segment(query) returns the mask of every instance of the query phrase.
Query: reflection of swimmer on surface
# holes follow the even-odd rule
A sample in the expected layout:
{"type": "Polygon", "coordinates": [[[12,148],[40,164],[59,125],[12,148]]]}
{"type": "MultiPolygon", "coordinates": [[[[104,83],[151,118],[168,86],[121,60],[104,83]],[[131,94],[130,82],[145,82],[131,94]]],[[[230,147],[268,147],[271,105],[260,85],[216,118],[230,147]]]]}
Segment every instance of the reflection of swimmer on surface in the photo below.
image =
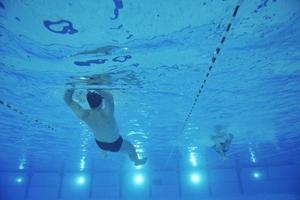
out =
{"type": "Polygon", "coordinates": [[[229,147],[234,137],[232,134],[229,134],[225,133],[225,130],[223,126],[217,125],[215,131],[215,135],[211,136],[211,138],[210,138],[213,143],[212,148],[221,156],[223,160],[227,160],[226,153],[229,149],[229,147]]]}
{"type": "Polygon", "coordinates": [[[86,97],[85,86],[111,86],[112,84],[112,78],[110,74],[93,74],[95,75],[87,76],[72,76],[70,77],[72,81],[66,84],[74,88],[75,87],[77,87],[77,92],[73,95],[75,95],[75,99],[79,102],[82,103],[86,102],[86,97]]]}
{"type": "Polygon", "coordinates": [[[111,54],[113,50],[120,49],[120,47],[111,45],[106,45],[108,46],[99,47],[95,49],[91,50],[87,50],[85,51],[79,52],[71,56],[85,55],[94,54],[98,54],[107,55],[111,54]]]}
{"type": "MultiPolygon", "coordinates": [[[[85,76],[77,78],[81,83],[84,83],[88,85],[111,85],[112,83],[112,77],[108,74],[96,74],[89,76],[85,76]]],[[[75,79],[74,76],[73,79],[75,79]]]]}
{"type": "Polygon", "coordinates": [[[146,164],[147,158],[139,158],[137,154],[136,150],[132,143],[125,139],[119,134],[119,130],[114,115],[114,100],[112,95],[108,92],[101,90],[88,90],[86,97],[88,103],[91,109],[83,109],[80,104],[74,101],[72,97],[74,93],[74,88],[65,91],[64,99],[66,103],[79,118],[87,124],[94,134],[97,144],[102,151],[105,158],[106,156],[106,152],[121,152],[127,154],[131,160],[137,165],[141,165],[146,164]]]}
{"type": "Polygon", "coordinates": [[[71,81],[66,85],[77,86],[75,87],[80,88],[86,86],[86,85],[93,87],[94,86],[104,86],[104,87],[113,85],[113,83],[117,83],[120,85],[134,85],[138,87],[142,87],[143,83],[139,78],[134,71],[121,71],[118,73],[109,73],[99,74],[80,76],[72,76],[70,77],[71,81]]]}

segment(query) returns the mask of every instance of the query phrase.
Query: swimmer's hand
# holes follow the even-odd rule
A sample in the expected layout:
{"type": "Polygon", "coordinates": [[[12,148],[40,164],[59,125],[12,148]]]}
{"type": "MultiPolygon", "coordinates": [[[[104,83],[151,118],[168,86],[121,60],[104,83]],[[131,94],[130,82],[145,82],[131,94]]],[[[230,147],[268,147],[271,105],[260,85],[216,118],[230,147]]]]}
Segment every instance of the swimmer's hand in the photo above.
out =
{"type": "Polygon", "coordinates": [[[73,92],[74,94],[74,89],[72,88],[73,89],[68,89],[65,91],[64,98],[65,101],[68,105],[71,104],[72,100],[73,92]]]}

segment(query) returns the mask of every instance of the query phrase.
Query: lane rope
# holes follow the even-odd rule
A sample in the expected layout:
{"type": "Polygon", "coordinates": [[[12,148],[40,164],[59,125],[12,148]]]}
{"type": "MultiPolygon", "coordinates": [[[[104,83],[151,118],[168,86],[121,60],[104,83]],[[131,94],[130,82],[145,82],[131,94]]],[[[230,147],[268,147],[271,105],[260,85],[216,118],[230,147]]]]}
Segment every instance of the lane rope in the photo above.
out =
{"type": "MultiPolygon", "coordinates": [[[[186,127],[187,123],[190,118],[197,103],[201,94],[203,93],[203,89],[214,66],[216,62],[218,55],[219,55],[224,44],[227,36],[232,26],[232,23],[236,16],[238,12],[240,7],[244,0],[239,0],[236,6],[235,7],[233,12],[231,16],[224,32],[223,33],[220,41],[216,47],[210,62],[208,66],[208,68],[203,80],[201,83],[190,110],[187,115],[185,119],[181,130],[178,135],[176,139],[177,142],[179,138],[184,131],[186,127]]],[[[165,168],[173,154],[175,149],[175,145],[173,145],[173,146],[170,153],[169,153],[166,161],[164,167],[165,168]]]]}

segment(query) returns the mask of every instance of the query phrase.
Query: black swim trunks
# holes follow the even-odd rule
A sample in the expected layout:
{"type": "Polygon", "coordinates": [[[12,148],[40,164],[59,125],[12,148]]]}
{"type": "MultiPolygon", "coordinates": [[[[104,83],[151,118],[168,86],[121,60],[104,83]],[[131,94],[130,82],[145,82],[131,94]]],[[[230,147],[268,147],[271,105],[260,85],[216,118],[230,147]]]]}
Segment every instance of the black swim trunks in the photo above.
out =
{"type": "Polygon", "coordinates": [[[123,140],[124,139],[120,136],[117,140],[111,143],[101,142],[97,140],[96,141],[97,145],[103,150],[105,151],[118,152],[120,150],[123,140]]]}

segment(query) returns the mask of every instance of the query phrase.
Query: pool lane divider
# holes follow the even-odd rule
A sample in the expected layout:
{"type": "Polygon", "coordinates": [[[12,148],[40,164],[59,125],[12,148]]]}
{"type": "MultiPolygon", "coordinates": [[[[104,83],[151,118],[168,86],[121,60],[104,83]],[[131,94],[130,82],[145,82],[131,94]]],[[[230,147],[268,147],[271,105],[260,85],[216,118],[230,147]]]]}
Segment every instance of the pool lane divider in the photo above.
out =
{"type": "MultiPolygon", "coordinates": [[[[188,121],[189,120],[198,101],[200,96],[203,92],[203,89],[206,83],[207,83],[208,77],[209,77],[219,55],[225,42],[229,32],[232,26],[232,23],[236,16],[238,12],[240,7],[244,0],[239,0],[231,16],[224,32],[221,37],[220,41],[215,49],[215,50],[211,59],[210,63],[209,63],[207,71],[200,85],[196,95],[193,103],[188,113],[185,118],[182,128],[176,139],[176,141],[178,140],[180,136],[184,131],[188,121]]],[[[165,163],[165,168],[168,163],[171,157],[174,152],[175,145],[174,145],[170,152],[168,157],[165,163]]]]}
{"type": "Polygon", "coordinates": [[[186,117],[184,122],[183,129],[184,130],[188,120],[189,120],[194,109],[197,103],[205,85],[207,82],[209,76],[216,62],[217,58],[221,51],[224,43],[229,32],[232,26],[232,23],[237,14],[238,11],[243,0],[240,0],[235,8],[233,13],[228,23],[225,31],[223,34],[219,43],[215,49],[215,50],[211,59],[210,63],[209,63],[207,71],[203,80],[201,83],[201,84],[195,97],[194,101],[190,110],[186,117]]]}
{"type": "Polygon", "coordinates": [[[18,109],[11,104],[2,100],[0,100],[0,105],[4,106],[5,107],[14,112],[18,113],[18,114],[26,117],[27,118],[32,119],[29,121],[33,121],[33,123],[38,124],[52,131],[56,131],[57,130],[53,127],[44,123],[37,119],[33,119],[28,115],[18,109]]]}

